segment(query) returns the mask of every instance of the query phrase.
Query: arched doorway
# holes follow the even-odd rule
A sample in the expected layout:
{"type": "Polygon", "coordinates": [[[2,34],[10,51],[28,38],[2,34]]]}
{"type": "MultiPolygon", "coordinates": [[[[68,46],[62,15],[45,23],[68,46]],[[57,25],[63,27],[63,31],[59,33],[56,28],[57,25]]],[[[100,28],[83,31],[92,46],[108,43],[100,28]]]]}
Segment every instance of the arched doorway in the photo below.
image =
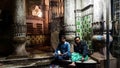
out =
{"type": "Polygon", "coordinates": [[[37,51],[38,52],[44,51],[47,52],[47,51],[51,52],[52,50],[51,46],[50,45],[50,35],[48,27],[49,27],[48,17],[49,15],[48,16],[49,12],[48,14],[49,9],[48,11],[49,7],[49,0],[26,0],[26,16],[27,32],[27,42],[28,44],[26,48],[28,50],[31,52],[37,51]]]}

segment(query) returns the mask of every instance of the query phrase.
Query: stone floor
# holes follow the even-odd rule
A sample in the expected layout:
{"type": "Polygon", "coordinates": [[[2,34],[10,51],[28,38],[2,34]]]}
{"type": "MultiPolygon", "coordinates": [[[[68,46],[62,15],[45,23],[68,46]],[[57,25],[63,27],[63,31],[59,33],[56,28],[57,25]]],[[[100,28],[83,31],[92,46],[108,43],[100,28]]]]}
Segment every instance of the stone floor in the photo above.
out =
{"type": "Polygon", "coordinates": [[[23,67],[27,68],[25,67],[30,68],[47,68],[48,67],[49,68],[52,60],[53,60],[53,51],[51,47],[49,46],[34,46],[30,47],[26,47],[27,52],[31,53],[30,54],[29,56],[18,56],[10,55],[6,57],[0,57],[0,68],[25,68],[23,67]]]}
{"type": "Polygon", "coordinates": [[[69,68],[96,68],[97,63],[98,62],[90,58],[89,60],[83,62],[79,61],[76,62],[76,66],[74,66],[74,67],[69,65],[71,62],[71,60],[66,60],[60,61],[54,60],[52,63],[55,65],[59,65],[60,67],[69,68]]]}
{"type": "MultiPolygon", "coordinates": [[[[54,62],[59,64],[54,64],[52,63],[54,59],[53,58],[53,53],[52,48],[51,50],[48,46],[44,47],[45,46],[41,47],[28,48],[27,51],[30,52],[29,58],[28,56],[26,56],[28,57],[24,56],[19,57],[21,56],[15,56],[1,57],[0,60],[0,68],[54,68],[52,67],[57,68],[67,68],[65,67],[70,68],[72,67],[68,67],[69,63],[71,63],[70,61],[60,62],[54,62]]],[[[92,68],[96,68],[96,62],[92,60],[89,60],[88,64],[87,62],[82,63],[78,62],[77,63],[77,68],[81,67],[82,68],[89,68],[87,67],[92,68]],[[90,63],[93,62],[95,63],[90,63]]]]}
{"type": "MultiPolygon", "coordinates": [[[[0,68],[54,68],[52,67],[57,68],[72,68],[68,66],[71,62],[70,60],[62,61],[58,62],[58,61],[53,64],[53,59],[54,61],[53,57],[53,53],[45,53],[43,54],[35,54],[31,57],[16,57],[18,58],[14,57],[16,58],[11,57],[13,58],[8,57],[4,57],[0,58],[0,68]]],[[[79,60],[77,63],[77,67],[73,67],[75,68],[79,68],[80,67],[85,68],[89,68],[87,67],[92,68],[96,68],[96,61],[92,60],[91,60],[81,63],[79,60]]]]}
{"type": "Polygon", "coordinates": [[[33,57],[21,57],[21,58],[19,57],[19,58],[8,58],[8,57],[2,57],[2,58],[0,58],[0,68],[24,68],[24,67],[27,67],[27,68],[34,68],[39,66],[39,67],[41,66],[42,67],[44,68],[44,67],[46,68],[47,66],[49,68],[50,65],[52,60],[53,60],[53,56],[52,56],[52,53],[47,53],[47,54],[34,54],[33,57]],[[49,54],[49,57],[48,54],[49,54]],[[46,66],[46,67],[45,67],[46,66]]]}

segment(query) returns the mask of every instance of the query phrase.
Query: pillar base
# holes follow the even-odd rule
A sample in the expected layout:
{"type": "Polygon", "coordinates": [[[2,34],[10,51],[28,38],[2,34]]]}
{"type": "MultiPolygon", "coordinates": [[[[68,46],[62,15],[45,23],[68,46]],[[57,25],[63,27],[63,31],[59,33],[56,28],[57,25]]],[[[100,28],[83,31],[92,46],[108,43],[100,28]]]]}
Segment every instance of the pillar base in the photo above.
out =
{"type": "Polygon", "coordinates": [[[27,56],[28,54],[28,53],[25,48],[26,44],[26,39],[27,41],[26,37],[17,37],[17,36],[13,38],[13,42],[15,50],[14,53],[15,56],[27,56]]]}
{"type": "MultiPolygon", "coordinates": [[[[98,62],[97,67],[98,68],[106,68],[106,64],[107,60],[106,61],[106,56],[102,54],[99,52],[94,52],[91,56],[92,58],[98,62]]],[[[117,62],[116,58],[114,58],[110,53],[110,66],[108,67],[113,68],[117,68],[117,62]]]]}

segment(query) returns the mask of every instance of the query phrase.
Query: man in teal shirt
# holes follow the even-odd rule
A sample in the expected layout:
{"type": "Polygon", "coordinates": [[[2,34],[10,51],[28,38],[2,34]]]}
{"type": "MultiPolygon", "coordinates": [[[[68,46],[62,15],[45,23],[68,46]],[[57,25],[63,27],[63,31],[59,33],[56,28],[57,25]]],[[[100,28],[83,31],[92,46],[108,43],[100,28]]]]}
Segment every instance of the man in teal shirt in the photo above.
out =
{"type": "Polygon", "coordinates": [[[65,36],[61,36],[60,39],[60,43],[58,45],[57,49],[55,51],[55,59],[59,60],[68,59],[69,59],[71,55],[70,52],[70,45],[68,41],[67,43],[65,36]]]}

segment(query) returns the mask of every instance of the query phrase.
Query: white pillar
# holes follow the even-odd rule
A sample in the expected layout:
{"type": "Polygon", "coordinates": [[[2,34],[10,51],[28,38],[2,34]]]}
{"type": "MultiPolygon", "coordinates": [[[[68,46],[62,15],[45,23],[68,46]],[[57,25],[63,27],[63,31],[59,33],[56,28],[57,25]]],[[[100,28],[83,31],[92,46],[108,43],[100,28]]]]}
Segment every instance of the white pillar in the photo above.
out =
{"type": "MultiPolygon", "coordinates": [[[[96,22],[105,21],[104,26],[105,31],[106,29],[106,0],[94,0],[94,5],[93,9],[94,7],[93,14],[93,22],[96,22]]],[[[112,29],[111,16],[111,4],[109,0],[109,13],[108,11],[109,15],[109,29],[112,29]]]]}
{"type": "Polygon", "coordinates": [[[65,31],[65,35],[67,40],[73,40],[73,39],[75,36],[75,11],[74,13],[75,7],[75,0],[64,0],[64,19],[65,31]]]}
{"type": "Polygon", "coordinates": [[[81,9],[82,5],[81,7],[81,0],[76,0],[76,4],[74,5],[76,5],[76,9],[81,9]]]}
{"type": "Polygon", "coordinates": [[[106,2],[106,0],[102,0],[103,6],[103,21],[105,21],[104,25],[105,31],[106,29],[106,19],[107,21],[106,16],[106,4],[110,5],[109,6],[109,13],[108,11],[109,15],[109,19],[108,17],[109,21],[109,30],[113,29],[112,28],[112,27],[111,14],[111,1],[110,0],[108,1],[109,3],[106,2]]]}
{"type": "Polygon", "coordinates": [[[25,9],[25,0],[15,0],[14,3],[14,8],[13,6],[14,13],[13,11],[14,15],[13,14],[14,18],[14,22],[13,26],[14,30],[13,28],[14,32],[13,39],[13,44],[15,48],[15,55],[20,56],[24,56],[28,55],[28,54],[25,48],[26,42],[26,16],[25,12],[26,14],[25,9]]]}
{"type": "Polygon", "coordinates": [[[102,0],[94,0],[93,5],[94,3],[94,7],[92,8],[94,8],[93,13],[93,22],[97,22],[102,21],[103,9],[103,5],[102,0]]]}

